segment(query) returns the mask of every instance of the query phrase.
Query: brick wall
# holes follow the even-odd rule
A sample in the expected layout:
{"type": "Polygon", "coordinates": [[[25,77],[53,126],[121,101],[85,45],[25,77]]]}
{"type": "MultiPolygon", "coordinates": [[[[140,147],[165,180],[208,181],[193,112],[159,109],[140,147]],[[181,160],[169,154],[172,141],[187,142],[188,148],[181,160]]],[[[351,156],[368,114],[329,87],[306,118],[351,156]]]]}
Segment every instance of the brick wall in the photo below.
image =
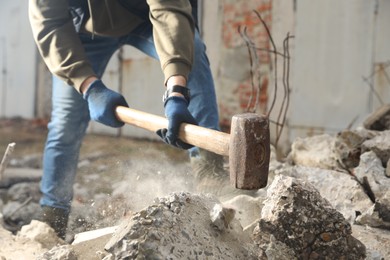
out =
{"type": "Polygon", "coordinates": [[[258,63],[253,58],[253,64],[260,64],[251,69],[251,64],[247,46],[245,41],[239,32],[239,27],[243,33],[245,28],[249,39],[260,49],[269,49],[270,45],[269,38],[264,27],[254,11],[258,12],[267,24],[268,28],[271,29],[272,13],[272,0],[232,0],[228,1],[224,1],[221,7],[222,17],[222,56],[217,78],[218,93],[221,97],[219,103],[222,129],[226,130],[230,128],[231,117],[235,114],[245,112],[249,110],[259,113],[263,113],[267,110],[268,100],[268,89],[271,60],[268,52],[257,50],[258,63]],[[251,70],[254,74],[254,77],[251,76],[251,70]]]}

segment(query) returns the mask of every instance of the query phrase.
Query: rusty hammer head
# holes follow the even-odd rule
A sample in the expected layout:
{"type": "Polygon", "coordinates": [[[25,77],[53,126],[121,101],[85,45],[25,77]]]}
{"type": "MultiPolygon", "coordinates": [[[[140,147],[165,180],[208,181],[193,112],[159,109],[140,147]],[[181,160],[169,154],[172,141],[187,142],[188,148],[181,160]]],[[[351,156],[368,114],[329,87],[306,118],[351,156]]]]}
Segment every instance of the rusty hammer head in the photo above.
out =
{"type": "Polygon", "coordinates": [[[233,116],[231,124],[229,151],[230,180],[232,185],[237,188],[250,190],[263,188],[267,185],[270,155],[270,142],[269,121],[267,117],[252,113],[247,113],[233,116]]]}

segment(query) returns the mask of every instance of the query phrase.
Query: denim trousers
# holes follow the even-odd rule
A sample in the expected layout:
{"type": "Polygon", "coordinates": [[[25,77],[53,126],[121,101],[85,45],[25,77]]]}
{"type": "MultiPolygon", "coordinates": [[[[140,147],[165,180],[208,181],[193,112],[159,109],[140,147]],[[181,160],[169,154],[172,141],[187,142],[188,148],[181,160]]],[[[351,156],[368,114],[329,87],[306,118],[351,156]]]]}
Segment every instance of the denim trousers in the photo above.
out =
{"type": "MultiPolygon", "coordinates": [[[[53,75],[52,108],[51,117],[48,127],[48,133],[43,156],[43,176],[41,182],[41,189],[42,195],[40,205],[70,210],[73,197],[73,186],[77,169],[80,148],[90,120],[88,104],[76,90],[53,75]]],[[[201,127],[219,130],[219,121],[216,97],[213,80],[204,44],[200,38],[199,33],[195,32],[195,39],[194,63],[187,82],[191,93],[191,100],[189,106],[189,110],[201,127]]],[[[89,60],[98,76],[101,77],[111,57],[116,50],[124,45],[129,45],[158,60],[158,56],[153,42],[152,27],[151,23],[144,23],[127,35],[118,38],[108,37],[103,37],[80,34],[80,38],[89,60]]],[[[189,150],[189,156],[197,156],[199,150],[195,147],[189,150]]]]}

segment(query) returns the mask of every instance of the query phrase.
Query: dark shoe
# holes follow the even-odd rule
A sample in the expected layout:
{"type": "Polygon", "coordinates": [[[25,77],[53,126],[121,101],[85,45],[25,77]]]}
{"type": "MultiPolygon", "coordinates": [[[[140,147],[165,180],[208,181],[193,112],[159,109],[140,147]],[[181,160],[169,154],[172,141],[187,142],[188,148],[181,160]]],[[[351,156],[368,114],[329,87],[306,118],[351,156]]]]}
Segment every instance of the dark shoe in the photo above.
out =
{"type": "Polygon", "coordinates": [[[221,200],[226,200],[236,196],[244,194],[245,195],[254,196],[257,190],[245,190],[237,189],[230,184],[230,176],[228,171],[224,167],[224,160],[223,156],[201,149],[199,155],[191,158],[191,164],[196,183],[196,188],[198,192],[203,193],[210,193],[214,195],[221,200]]]}
{"type": "Polygon", "coordinates": [[[45,206],[42,206],[42,219],[41,221],[46,223],[54,229],[56,233],[61,239],[65,239],[69,215],[69,211],[63,209],[45,206]]]}

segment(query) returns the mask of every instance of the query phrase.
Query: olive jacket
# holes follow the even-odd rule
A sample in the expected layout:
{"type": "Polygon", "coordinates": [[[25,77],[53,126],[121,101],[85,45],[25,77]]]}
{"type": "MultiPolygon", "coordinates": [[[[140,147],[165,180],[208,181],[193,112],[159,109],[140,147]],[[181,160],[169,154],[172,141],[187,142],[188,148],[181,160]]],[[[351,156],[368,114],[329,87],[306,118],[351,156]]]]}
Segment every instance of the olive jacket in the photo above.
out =
{"type": "Polygon", "coordinates": [[[119,37],[127,34],[148,18],[153,26],[153,35],[162,70],[166,80],[173,75],[181,75],[187,78],[192,66],[194,46],[193,42],[195,25],[189,0],[29,0],[29,17],[34,39],[45,62],[51,72],[71,85],[78,91],[83,81],[91,76],[96,76],[87,58],[78,33],[89,33],[91,37],[95,35],[119,37]],[[139,14],[146,11],[145,17],[139,14]]]}

